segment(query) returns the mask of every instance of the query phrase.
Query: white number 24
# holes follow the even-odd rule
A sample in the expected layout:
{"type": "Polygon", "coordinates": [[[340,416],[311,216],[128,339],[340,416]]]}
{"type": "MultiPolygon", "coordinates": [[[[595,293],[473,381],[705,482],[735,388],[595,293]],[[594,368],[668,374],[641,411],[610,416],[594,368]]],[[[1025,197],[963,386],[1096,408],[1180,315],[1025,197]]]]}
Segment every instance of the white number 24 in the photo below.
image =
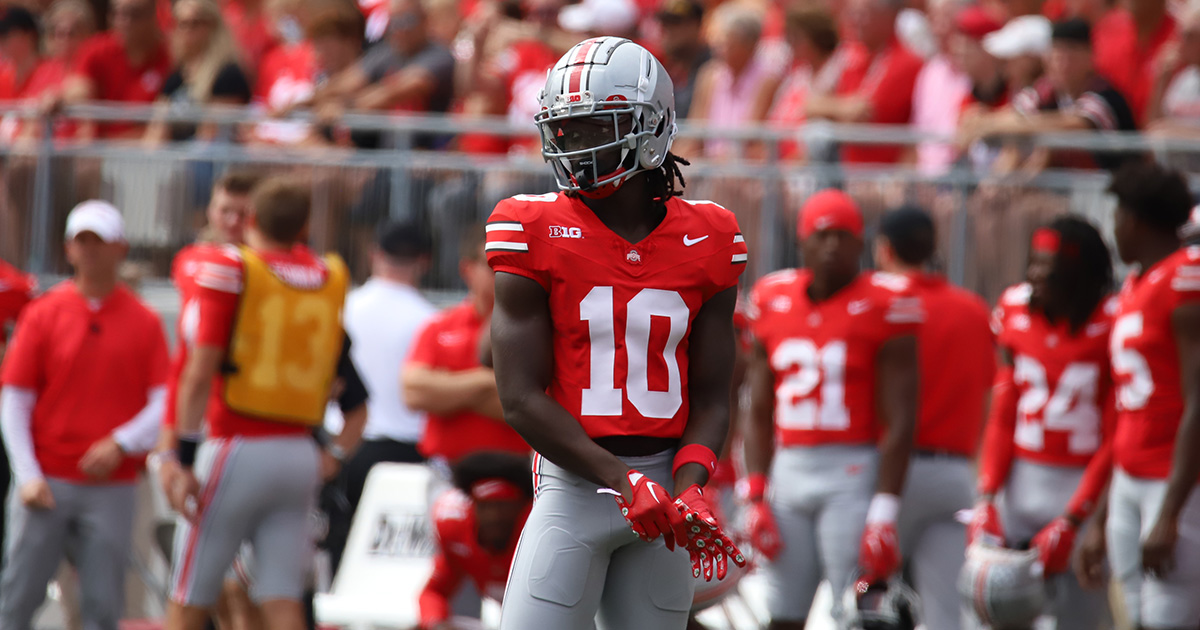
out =
{"type": "Polygon", "coordinates": [[[1017,444],[1032,451],[1041,451],[1044,447],[1044,431],[1049,430],[1069,433],[1068,448],[1072,454],[1089,454],[1095,452],[1101,443],[1099,431],[1101,414],[1097,399],[1100,366],[1095,363],[1078,362],[1069,364],[1060,375],[1051,396],[1046,370],[1036,359],[1023,355],[1016,355],[1014,363],[1014,382],[1025,389],[1018,402],[1018,416],[1014,439],[1017,444]]]}

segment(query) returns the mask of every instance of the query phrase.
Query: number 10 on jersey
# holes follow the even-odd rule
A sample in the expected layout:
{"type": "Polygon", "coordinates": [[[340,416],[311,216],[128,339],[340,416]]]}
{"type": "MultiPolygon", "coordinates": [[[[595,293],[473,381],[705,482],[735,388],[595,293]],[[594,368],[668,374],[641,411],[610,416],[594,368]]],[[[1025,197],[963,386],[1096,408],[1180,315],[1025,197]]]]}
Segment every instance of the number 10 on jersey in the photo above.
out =
{"type": "Polygon", "coordinates": [[[680,367],[677,357],[678,346],[686,333],[689,323],[689,308],[677,291],[644,288],[624,305],[625,315],[624,357],[618,357],[616,338],[617,313],[614,303],[614,291],[612,286],[596,286],[579,302],[580,319],[588,324],[590,347],[590,386],[582,390],[581,414],[589,416],[621,416],[626,398],[641,415],[647,418],[672,418],[679,410],[683,401],[680,367]],[[649,385],[649,374],[651,323],[653,317],[665,318],[669,323],[669,331],[661,355],[667,371],[668,386],[666,391],[651,391],[649,385]],[[628,362],[623,390],[614,382],[618,359],[628,362]]]}

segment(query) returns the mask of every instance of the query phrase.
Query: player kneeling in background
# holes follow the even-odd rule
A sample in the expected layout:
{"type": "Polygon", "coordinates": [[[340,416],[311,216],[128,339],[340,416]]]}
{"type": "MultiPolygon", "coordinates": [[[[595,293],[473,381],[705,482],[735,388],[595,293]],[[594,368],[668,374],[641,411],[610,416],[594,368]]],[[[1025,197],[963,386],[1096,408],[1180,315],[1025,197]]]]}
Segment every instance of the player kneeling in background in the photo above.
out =
{"type": "Polygon", "coordinates": [[[531,509],[533,496],[528,458],[501,452],[479,452],[462,458],[451,467],[454,489],[440,496],[433,506],[434,525],[437,537],[437,550],[433,573],[419,599],[421,630],[460,630],[477,626],[474,621],[451,618],[451,601],[465,578],[471,580],[479,593],[502,602],[506,581],[519,537],[531,509]]]}
{"type": "Polygon", "coordinates": [[[221,589],[224,575],[244,540],[251,543],[257,564],[253,597],[261,605],[268,628],[304,628],[301,600],[313,549],[310,520],[319,480],[318,452],[310,430],[322,422],[342,343],[340,317],[349,275],[336,255],[319,259],[301,243],[311,209],[307,190],[282,178],[262,183],[252,194],[245,246],[223,248],[202,263],[197,275],[198,331],[180,378],[177,409],[178,457],[183,470],[166,490],[173,508],[188,519],[177,532],[172,592],[167,615],[167,628],[201,630],[221,589]],[[201,420],[207,420],[208,438],[201,446],[201,420]]]}

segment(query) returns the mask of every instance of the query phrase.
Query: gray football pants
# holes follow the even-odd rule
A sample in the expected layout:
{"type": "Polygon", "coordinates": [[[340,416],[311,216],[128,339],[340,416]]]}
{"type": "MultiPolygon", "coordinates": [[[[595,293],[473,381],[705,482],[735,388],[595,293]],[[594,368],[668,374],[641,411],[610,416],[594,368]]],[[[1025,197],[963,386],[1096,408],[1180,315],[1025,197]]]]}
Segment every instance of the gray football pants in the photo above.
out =
{"type": "MultiPolygon", "coordinates": [[[[592,630],[594,622],[601,630],[683,630],[686,626],[694,588],[689,557],[685,549],[667,550],[661,538],[646,544],[633,533],[610,494],[597,494],[597,486],[537,456],[534,463],[536,499],[517,546],[504,597],[500,630],[592,630]]],[[[673,488],[671,469],[674,451],[667,451],[648,457],[621,457],[626,464],[656,481],[670,492],[673,488]]]]}
{"type": "Polygon", "coordinates": [[[175,539],[171,600],[190,606],[209,608],[216,602],[225,577],[244,540],[252,544],[255,563],[251,597],[258,602],[277,600],[301,600],[308,577],[314,549],[311,520],[318,486],[318,457],[316,443],[307,435],[289,437],[207,440],[199,448],[195,470],[201,486],[198,517],[194,524],[180,517],[175,539]]]}
{"type": "Polygon", "coordinates": [[[963,627],[964,617],[968,613],[957,591],[956,582],[965,558],[965,526],[958,522],[955,515],[960,510],[970,508],[973,503],[973,475],[970,463],[967,458],[913,453],[903,494],[898,529],[902,555],[915,589],[920,597],[922,621],[927,630],[957,630],[963,627]]]}
{"type": "Polygon", "coordinates": [[[1200,624],[1200,486],[1194,486],[1185,504],[1178,521],[1178,536],[1174,552],[1175,568],[1164,576],[1154,578],[1144,575],[1141,563],[1141,543],[1155,525],[1165,496],[1166,480],[1135,478],[1116,468],[1111,486],[1107,534],[1108,554],[1113,573],[1120,583],[1130,623],[1146,628],[1157,629],[1197,628],[1200,624]]]}
{"type": "Polygon", "coordinates": [[[822,578],[828,579],[833,590],[834,620],[842,618],[842,597],[856,575],[860,543],[866,516],[876,483],[878,464],[878,453],[874,446],[831,445],[814,447],[795,447],[777,450],[772,464],[770,505],[781,536],[782,548],[777,559],[765,565],[768,586],[767,607],[773,621],[799,621],[807,618],[822,578]]]}
{"type": "MultiPolygon", "coordinates": [[[[1051,466],[1014,458],[1010,474],[997,502],[1007,544],[1011,546],[1023,546],[1055,518],[1063,514],[1084,473],[1084,468],[1051,466]]],[[[1079,585],[1072,569],[1063,573],[1047,577],[1048,613],[1054,616],[1057,630],[1095,630],[1111,616],[1106,589],[1088,590],[1079,585]]]]}
{"type": "Polygon", "coordinates": [[[35,613],[44,601],[48,582],[57,571],[65,554],[69,554],[78,570],[81,595],[81,613],[84,630],[116,630],[123,611],[125,574],[130,553],[136,492],[134,484],[94,485],[47,479],[57,507],[51,510],[31,510],[22,505],[15,484],[10,492],[9,501],[5,564],[0,584],[0,628],[7,630],[30,630],[35,613]]]}

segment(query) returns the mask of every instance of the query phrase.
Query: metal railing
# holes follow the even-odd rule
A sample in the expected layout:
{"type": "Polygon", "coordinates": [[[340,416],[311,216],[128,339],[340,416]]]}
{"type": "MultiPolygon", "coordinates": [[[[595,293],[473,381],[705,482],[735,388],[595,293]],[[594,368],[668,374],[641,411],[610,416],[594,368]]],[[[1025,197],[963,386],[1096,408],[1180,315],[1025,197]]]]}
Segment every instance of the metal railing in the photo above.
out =
{"type": "MultiPolygon", "coordinates": [[[[0,147],[5,185],[0,206],[11,218],[0,229],[18,229],[23,238],[0,238],[0,254],[41,273],[63,272],[60,232],[69,208],[86,197],[108,198],[125,211],[134,259],[143,263],[151,277],[165,277],[174,251],[195,237],[212,181],[224,170],[244,166],[300,174],[313,184],[313,246],[338,250],[348,259],[359,280],[365,275],[370,239],[378,223],[387,218],[420,220],[434,233],[439,250],[429,288],[457,288],[457,241],[462,225],[485,219],[495,202],[512,194],[545,192],[556,189],[549,169],[537,154],[479,155],[414,149],[417,136],[472,134],[536,138],[534,125],[513,125],[508,120],[444,115],[387,115],[348,113],[332,123],[342,129],[383,134],[382,148],[350,150],[332,147],[320,150],[245,145],[222,141],[147,146],[136,142],[73,143],[56,140],[51,132],[57,120],[206,123],[238,129],[281,120],[255,108],[215,107],[199,110],[106,104],[72,106],[48,118],[31,108],[0,108],[0,117],[12,116],[42,127],[36,142],[0,147]]],[[[952,279],[994,299],[1004,284],[1020,280],[1028,234],[1036,224],[1060,212],[1077,212],[1107,226],[1113,202],[1104,194],[1109,175],[1101,171],[1046,171],[1034,177],[995,178],[975,171],[964,160],[937,174],[903,166],[846,166],[830,159],[831,147],[848,144],[910,146],[954,140],[904,127],[817,123],[789,130],[763,126],[720,130],[681,125],[679,138],[730,141],[739,147],[733,159],[713,162],[697,156],[685,171],[688,197],[716,200],[737,214],[751,250],[750,278],[795,262],[794,213],[809,193],[827,186],[840,186],[861,202],[869,225],[885,208],[914,202],[931,209],[940,224],[942,264],[952,279]],[[802,142],[813,161],[801,164],[777,160],[782,141],[802,142]],[[750,146],[758,146],[759,160],[744,158],[750,146]]],[[[1137,134],[1072,132],[1021,138],[1022,147],[1152,154],[1168,162],[1200,155],[1200,140],[1137,134]]],[[[282,120],[298,124],[328,124],[302,112],[282,120]]]]}

